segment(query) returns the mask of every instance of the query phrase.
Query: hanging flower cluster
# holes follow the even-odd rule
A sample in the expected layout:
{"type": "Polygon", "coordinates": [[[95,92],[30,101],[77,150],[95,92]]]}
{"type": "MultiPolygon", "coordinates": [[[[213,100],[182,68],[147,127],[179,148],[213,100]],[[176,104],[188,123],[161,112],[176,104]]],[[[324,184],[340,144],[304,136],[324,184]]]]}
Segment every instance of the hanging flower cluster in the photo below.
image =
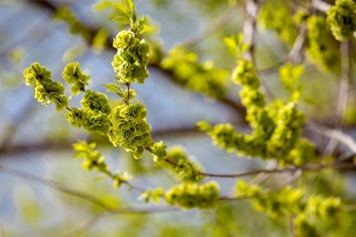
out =
{"type": "Polygon", "coordinates": [[[54,82],[51,78],[52,73],[43,66],[38,63],[33,63],[32,65],[24,70],[23,74],[26,79],[26,86],[33,84],[35,89],[35,93],[34,97],[35,97],[37,101],[45,105],[50,105],[48,104],[54,103],[56,107],[56,110],[61,110],[65,109],[68,105],[68,98],[64,94],[64,85],[60,82],[54,82]]]}

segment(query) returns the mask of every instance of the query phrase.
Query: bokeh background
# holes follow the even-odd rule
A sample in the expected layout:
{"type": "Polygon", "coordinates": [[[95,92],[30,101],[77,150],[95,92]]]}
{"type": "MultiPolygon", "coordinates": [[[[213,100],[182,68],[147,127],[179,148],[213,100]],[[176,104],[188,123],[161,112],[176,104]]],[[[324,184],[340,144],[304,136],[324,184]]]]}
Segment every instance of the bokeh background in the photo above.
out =
{"type": "MultiPolygon", "coordinates": [[[[109,11],[95,11],[97,1],[91,0],[65,1],[0,1],[0,164],[4,167],[9,167],[40,177],[41,181],[6,169],[0,169],[0,236],[92,236],[200,236],[214,223],[218,226],[218,221],[211,212],[183,211],[146,215],[109,215],[102,218],[86,231],[79,228],[98,211],[93,205],[70,195],[64,194],[44,183],[44,179],[58,182],[65,187],[107,198],[112,205],[127,207],[144,207],[143,201],[137,200],[139,193],[126,187],[114,190],[110,180],[104,179],[96,172],[87,172],[81,169],[80,161],[72,159],[74,153],[71,144],[80,140],[96,141],[109,163],[112,169],[126,170],[134,176],[132,183],[142,187],[170,187],[174,181],[165,173],[155,169],[148,154],[140,161],[134,160],[119,148],[112,148],[105,138],[70,127],[64,117],[64,112],[55,112],[53,105],[45,107],[33,99],[33,89],[25,86],[22,70],[34,62],[39,62],[53,72],[53,78],[62,81],[61,72],[69,61],[78,61],[85,72],[91,76],[89,89],[105,92],[105,88],[100,84],[112,83],[115,78],[111,63],[115,50],[92,48],[85,39],[77,35],[70,35],[66,23],[53,19],[54,7],[69,6],[85,25],[93,29],[108,28],[111,40],[120,27],[109,19],[109,11]]],[[[176,83],[157,67],[149,67],[150,75],[144,85],[133,85],[139,101],[146,105],[148,113],[147,119],[151,126],[155,140],[164,140],[169,146],[182,145],[206,171],[218,173],[231,173],[266,166],[262,161],[236,157],[212,145],[210,138],[195,129],[196,122],[204,120],[214,123],[232,122],[241,132],[248,130],[241,114],[228,103],[215,100],[185,89],[176,83]]],[[[201,61],[212,60],[221,68],[231,69],[236,61],[230,56],[221,39],[225,36],[235,35],[243,30],[244,11],[241,7],[233,5],[234,1],[212,0],[135,0],[138,15],[148,15],[151,22],[157,25],[158,31],[152,38],[161,43],[164,52],[178,45],[184,45],[199,55],[201,61]]],[[[305,101],[311,102],[300,105],[307,115],[322,121],[329,121],[333,107],[337,82],[335,75],[323,74],[308,64],[302,80],[308,80],[308,87],[305,91],[305,101]]],[[[258,69],[269,68],[285,58],[289,51],[272,32],[260,28],[256,49],[256,60],[258,69]]],[[[241,212],[235,215],[237,225],[251,226],[249,236],[259,236],[261,230],[269,231],[268,225],[273,225],[273,236],[286,234],[278,228],[278,223],[269,223],[262,217],[249,213],[247,217],[255,219],[253,224],[242,216],[250,210],[244,205],[237,205],[241,212]]],[[[285,98],[288,94],[279,81],[277,71],[272,69],[260,73],[265,85],[277,97],[285,98]]],[[[239,105],[238,87],[231,84],[227,98],[239,105]]],[[[235,180],[219,180],[223,194],[229,194],[235,180]]],[[[80,98],[74,97],[70,105],[79,105],[80,98]]],[[[112,94],[109,98],[113,103],[119,99],[112,94]]],[[[355,193],[355,188],[348,186],[350,194],[355,193]]]]}

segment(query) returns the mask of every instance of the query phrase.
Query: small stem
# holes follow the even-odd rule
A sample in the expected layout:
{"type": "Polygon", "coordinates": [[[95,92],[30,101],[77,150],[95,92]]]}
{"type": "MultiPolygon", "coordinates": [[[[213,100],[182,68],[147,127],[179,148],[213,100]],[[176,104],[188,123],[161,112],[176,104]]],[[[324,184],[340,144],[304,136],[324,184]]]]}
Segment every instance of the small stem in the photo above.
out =
{"type": "Polygon", "coordinates": [[[289,233],[290,237],[296,237],[294,222],[294,218],[293,215],[289,215],[291,216],[287,217],[288,219],[288,225],[289,233]]]}
{"type": "Polygon", "coordinates": [[[125,99],[125,104],[128,105],[130,104],[130,100],[129,102],[130,98],[129,99],[130,94],[130,83],[125,83],[125,84],[127,88],[127,95],[125,99]]]}

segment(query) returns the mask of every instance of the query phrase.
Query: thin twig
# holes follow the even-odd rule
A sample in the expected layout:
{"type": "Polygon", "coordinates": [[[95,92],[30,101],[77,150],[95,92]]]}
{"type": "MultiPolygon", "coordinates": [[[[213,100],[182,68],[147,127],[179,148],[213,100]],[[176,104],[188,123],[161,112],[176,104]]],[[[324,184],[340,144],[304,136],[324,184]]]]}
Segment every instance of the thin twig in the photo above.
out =
{"type": "Polygon", "coordinates": [[[281,184],[269,190],[269,192],[277,192],[284,188],[285,187],[289,185],[291,185],[295,183],[303,174],[303,170],[302,169],[298,169],[290,178],[281,184]]]}
{"type": "Polygon", "coordinates": [[[78,227],[64,235],[63,236],[63,237],[78,236],[87,232],[98,222],[106,215],[107,215],[107,212],[103,211],[101,212],[100,212],[91,217],[90,219],[86,221],[78,227]]]}
{"type": "MultiPolygon", "coordinates": [[[[250,184],[259,185],[266,181],[269,177],[270,177],[271,173],[263,173],[265,172],[258,174],[256,177],[249,182],[250,184]]],[[[276,160],[272,160],[270,161],[269,161],[265,168],[267,170],[273,170],[277,168],[278,166],[278,162],[276,160]]]]}
{"type": "Polygon", "coordinates": [[[86,193],[79,191],[66,187],[65,186],[54,181],[48,180],[28,173],[12,168],[2,165],[0,165],[0,172],[5,173],[9,175],[15,176],[22,179],[46,186],[67,194],[73,196],[80,198],[98,206],[105,209],[110,209],[103,201],[98,198],[88,193],[86,193]]]}
{"type": "Polygon", "coordinates": [[[295,172],[300,170],[302,171],[315,172],[319,171],[323,169],[350,169],[355,168],[355,165],[351,163],[332,163],[330,164],[310,164],[302,166],[296,166],[279,169],[270,170],[268,169],[260,169],[249,171],[237,173],[229,174],[217,174],[201,172],[200,174],[206,176],[206,177],[225,178],[236,178],[254,175],[262,173],[269,174],[274,174],[291,172],[295,172]]]}
{"type": "Polygon", "coordinates": [[[215,34],[225,26],[233,19],[235,18],[238,13],[239,12],[236,11],[240,9],[236,6],[232,7],[227,8],[225,11],[212,21],[202,28],[201,33],[200,31],[198,35],[195,35],[186,41],[180,44],[180,46],[182,46],[186,48],[190,48],[195,46],[212,35],[215,34]]]}

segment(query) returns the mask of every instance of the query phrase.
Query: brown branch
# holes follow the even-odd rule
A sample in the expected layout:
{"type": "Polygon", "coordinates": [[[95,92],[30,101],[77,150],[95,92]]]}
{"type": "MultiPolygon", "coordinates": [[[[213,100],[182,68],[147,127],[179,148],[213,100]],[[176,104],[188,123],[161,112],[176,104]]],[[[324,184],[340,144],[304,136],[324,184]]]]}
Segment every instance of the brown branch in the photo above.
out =
{"type": "MultiPolygon", "coordinates": [[[[48,10],[53,16],[59,8],[55,3],[54,5],[51,1],[45,0],[39,0],[41,1],[35,0],[37,1],[30,0],[26,0],[27,3],[30,4],[34,5],[43,9],[48,10]]],[[[89,44],[87,45],[92,45],[93,42],[95,37],[99,31],[101,29],[97,28],[93,28],[88,26],[81,22],[81,24],[87,34],[87,38],[85,38],[85,41],[89,44]]],[[[112,47],[110,46],[112,45],[111,40],[114,37],[109,37],[110,40],[107,40],[105,43],[105,48],[113,51],[116,50],[112,47]]]]}

